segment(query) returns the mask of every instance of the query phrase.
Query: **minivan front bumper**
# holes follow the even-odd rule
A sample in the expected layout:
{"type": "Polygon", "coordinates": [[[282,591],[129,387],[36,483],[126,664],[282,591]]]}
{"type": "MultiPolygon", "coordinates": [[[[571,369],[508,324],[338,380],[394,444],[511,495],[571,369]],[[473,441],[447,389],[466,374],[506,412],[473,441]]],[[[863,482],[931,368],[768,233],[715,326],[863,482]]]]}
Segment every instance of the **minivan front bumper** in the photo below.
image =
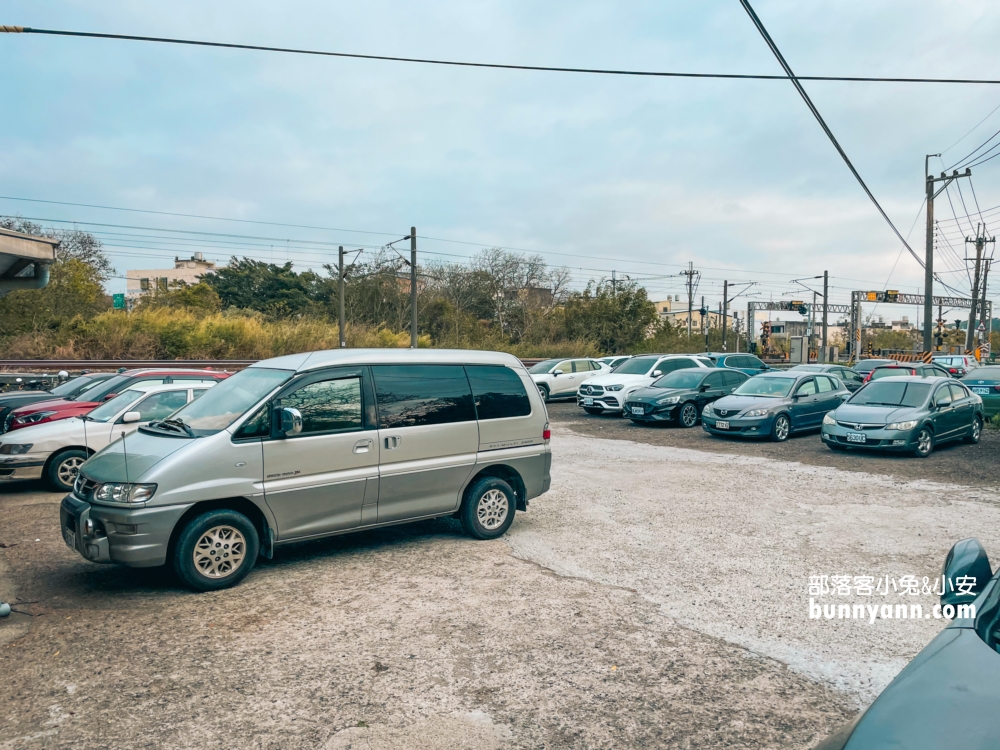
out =
{"type": "Polygon", "coordinates": [[[172,531],[190,504],[139,508],[121,508],[97,505],[80,499],[71,494],[62,499],[60,510],[60,522],[62,535],[67,546],[91,562],[122,564],[131,567],[153,567],[165,564],[172,531]]]}

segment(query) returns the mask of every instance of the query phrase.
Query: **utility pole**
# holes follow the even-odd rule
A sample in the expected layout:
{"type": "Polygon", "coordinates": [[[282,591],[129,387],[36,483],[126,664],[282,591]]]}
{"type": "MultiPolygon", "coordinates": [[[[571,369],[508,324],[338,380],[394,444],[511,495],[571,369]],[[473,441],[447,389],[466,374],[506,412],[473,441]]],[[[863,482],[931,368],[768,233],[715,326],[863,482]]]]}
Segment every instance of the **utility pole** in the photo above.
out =
{"type": "Polygon", "coordinates": [[[339,344],[340,348],[346,348],[345,323],[345,290],[344,259],[345,255],[343,246],[339,246],[339,253],[338,265],[339,275],[339,289],[338,293],[339,299],[339,344]]]}
{"type": "Polygon", "coordinates": [[[976,249],[975,266],[971,293],[972,301],[966,339],[966,349],[970,350],[974,348],[976,325],[977,319],[980,284],[982,276],[983,250],[987,242],[995,242],[995,238],[986,239],[984,225],[977,225],[977,234],[975,238],[966,237],[966,242],[975,244],[976,249]]]}
{"type": "Polygon", "coordinates": [[[939,178],[932,177],[929,173],[929,158],[940,155],[941,154],[925,155],[926,219],[926,235],[924,292],[923,351],[930,351],[932,347],[933,303],[933,283],[934,279],[933,262],[934,212],[933,214],[934,199],[954,180],[964,176],[971,177],[971,169],[967,168],[964,174],[960,174],[954,169],[950,177],[943,172],[939,178]],[[942,182],[941,186],[935,191],[935,182],[942,182]]]}
{"type": "MultiPolygon", "coordinates": [[[[815,342],[815,317],[817,294],[817,292],[813,291],[813,300],[809,312],[809,333],[807,342],[807,364],[810,360],[810,352],[815,342]]],[[[817,355],[817,361],[819,361],[819,357],[817,355]]]]}
{"type": "Polygon", "coordinates": [[[707,310],[705,306],[705,297],[701,296],[701,305],[700,312],[702,333],[704,334],[705,342],[705,351],[708,352],[708,327],[706,326],[707,310]]]}
{"type": "Polygon", "coordinates": [[[613,296],[616,296],[616,271],[612,269],[612,280],[611,278],[612,292],[613,296]]]}
{"type": "Polygon", "coordinates": [[[689,340],[692,335],[693,301],[694,287],[694,280],[698,272],[693,270],[693,262],[689,262],[689,266],[687,271],[683,271],[681,275],[688,277],[686,283],[688,295],[688,306],[687,329],[687,333],[689,340]]]}
{"type": "Polygon", "coordinates": [[[726,353],[727,349],[728,299],[728,281],[724,280],[723,298],[722,305],[722,351],[726,353]]]}
{"type": "Polygon", "coordinates": [[[822,343],[823,355],[820,361],[825,363],[827,354],[828,338],[828,271],[824,271],[823,278],[823,298],[824,302],[823,307],[822,330],[822,343]]]}
{"type": "Polygon", "coordinates": [[[411,258],[410,262],[411,272],[411,288],[410,292],[411,300],[411,348],[417,349],[418,343],[417,323],[418,319],[417,300],[417,243],[415,227],[411,227],[410,235],[411,251],[411,258]]]}
{"type": "Polygon", "coordinates": [[[992,317],[988,316],[987,303],[987,279],[991,263],[990,259],[984,259],[983,277],[981,287],[982,291],[981,296],[981,308],[980,321],[985,327],[984,335],[985,341],[989,341],[992,327],[992,317]]]}
{"type": "Polygon", "coordinates": [[[738,315],[738,311],[734,310],[732,315],[733,319],[734,343],[736,353],[739,353],[740,327],[738,315]]]}
{"type": "Polygon", "coordinates": [[[938,311],[937,332],[935,351],[942,351],[944,330],[943,309],[943,305],[939,304],[938,311]]]}

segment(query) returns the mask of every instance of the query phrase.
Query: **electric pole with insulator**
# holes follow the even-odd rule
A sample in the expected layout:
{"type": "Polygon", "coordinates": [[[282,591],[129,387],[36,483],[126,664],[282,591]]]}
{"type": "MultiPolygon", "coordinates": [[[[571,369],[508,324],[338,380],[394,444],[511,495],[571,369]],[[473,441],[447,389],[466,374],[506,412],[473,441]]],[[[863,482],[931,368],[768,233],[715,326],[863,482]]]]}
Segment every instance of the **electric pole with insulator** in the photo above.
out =
{"type": "Polygon", "coordinates": [[[926,244],[924,265],[925,269],[924,292],[923,351],[931,351],[932,347],[934,260],[934,220],[933,216],[934,200],[951,182],[960,177],[971,177],[971,169],[967,167],[965,173],[961,174],[955,169],[949,177],[943,171],[938,179],[929,174],[929,158],[941,154],[925,155],[926,224],[926,244]],[[935,190],[935,186],[939,182],[943,184],[935,190]]]}
{"type": "Polygon", "coordinates": [[[339,344],[340,348],[346,348],[345,319],[345,278],[344,259],[345,255],[343,246],[339,246],[338,268],[339,274],[338,290],[339,302],[339,344]]]}
{"type": "Polygon", "coordinates": [[[418,344],[418,331],[417,326],[418,320],[417,297],[417,243],[415,227],[411,227],[410,237],[411,251],[410,269],[411,285],[410,293],[411,301],[411,348],[417,349],[418,344]]]}

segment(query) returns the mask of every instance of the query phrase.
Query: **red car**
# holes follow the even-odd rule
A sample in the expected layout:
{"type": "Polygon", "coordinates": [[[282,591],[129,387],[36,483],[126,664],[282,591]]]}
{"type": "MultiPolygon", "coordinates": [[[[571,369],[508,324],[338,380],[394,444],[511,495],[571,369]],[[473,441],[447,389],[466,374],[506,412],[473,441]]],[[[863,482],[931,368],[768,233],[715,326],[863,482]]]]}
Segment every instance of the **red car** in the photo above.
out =
{"type": "Polygon", "coordinates": [[[949,372],[938,364],[915,363],[913,364],[900,363],[892,365],[885,365],[874,368],[864,379],[864,384],[884,377],[897,376],[950,377],[949,372]]]}
{"type": "Polygon", "coordinates": [[[169,383],[181,381],[190,382],[217,382],[228,377],[230,373],[209,370],[187,369],[137,369],[126,371],[98,383],[70,399],[53,399],[37,402],[14,409],[8,413],[3,425],[3,432],[48,422],[84,415],[101,403],[110,399],[137,383],[169,383]]]}

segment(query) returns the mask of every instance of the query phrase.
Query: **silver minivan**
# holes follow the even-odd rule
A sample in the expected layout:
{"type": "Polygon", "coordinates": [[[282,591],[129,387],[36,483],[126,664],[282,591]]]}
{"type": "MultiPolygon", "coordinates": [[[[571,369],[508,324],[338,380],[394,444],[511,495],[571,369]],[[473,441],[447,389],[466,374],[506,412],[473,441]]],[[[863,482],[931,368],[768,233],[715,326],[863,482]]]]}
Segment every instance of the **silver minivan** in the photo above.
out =
{"type": "Polygon", "coordinates": [[[529,500],[549,490],[551,457],[546,409],[530,377],[518,359],[503,353],[451,350],[352,349],[305,353],[264,360],[232,376],[168,418],[150,423],[99,452],[81,466],[73,491],[61,503],[61,526],[65,543],[89,561],[140,567],[172,565],[181,579],[197,590],[215,590],[235,585],[250,572],[259,554],[269,559],[280,544],[442,516],[457,516],[467,534],[478,539],[497,539],[511,526],[516,510],[526,511],[529,500]]]}

